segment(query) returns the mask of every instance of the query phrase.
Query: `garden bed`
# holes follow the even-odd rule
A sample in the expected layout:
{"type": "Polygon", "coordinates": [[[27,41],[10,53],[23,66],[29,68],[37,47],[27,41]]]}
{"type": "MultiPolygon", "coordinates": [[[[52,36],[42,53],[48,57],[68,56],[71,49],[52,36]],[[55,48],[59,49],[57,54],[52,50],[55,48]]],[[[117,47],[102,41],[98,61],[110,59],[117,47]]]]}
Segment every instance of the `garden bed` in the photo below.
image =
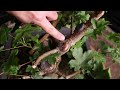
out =
{"type": "Polygon", "coordinates": [[[105,12],[103,11],[97,11],[93,12],[87,11],[63,11],[65,12],[61,12],[60,11],[58,20],[57,20],[52,23],[59,31],[65,35],[66,39],[65,41],[61,42],[52,37],[39,27],[32,24],[24,24],[17,22],[13,20],[6,23],[3,23],[0,28],[0,34],[1,32],[0,41],[0,55],[1,73],[0,75],[2,79],[116,79],[120,78],[119,68],[120,69],[119,63],[120,55],[119,56],[120,48],[120,36],[119,34],[114,32],[109,28],[108,29],[109,22],[102,18],[105,12]]]}

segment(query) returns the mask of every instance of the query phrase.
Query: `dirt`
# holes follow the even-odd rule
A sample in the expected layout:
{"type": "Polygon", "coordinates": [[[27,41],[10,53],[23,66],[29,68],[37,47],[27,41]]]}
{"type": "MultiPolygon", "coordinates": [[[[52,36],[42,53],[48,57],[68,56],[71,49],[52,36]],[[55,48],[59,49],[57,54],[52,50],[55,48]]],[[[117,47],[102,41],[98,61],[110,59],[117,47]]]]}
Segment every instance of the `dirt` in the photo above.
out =
{"type": "MultiPolygon", "coordinates": [[[[120,65],[112,61],[112,57],[108,56],[106,56],[106,62],[104,64],[104,69],[110,68],[111,75],[111,79],[120,79],[120,65]]],[[[95,42],[94,40],[90,38],[88,42],[87,43],[87,48],[94,50],[99,50],[98,46],[98,42],[103,41],[104,41],[104,39],[101,35],[95,42]],[[88,44],[89,44],[89,45],[88,46],[88,44]]],[[[113,31],[108,27],[107,28],[104,33],[105,34],[109,34],[109,32],[113,31]]],[[[106,44],[110,45],[110,44],[114,46],[112,43],[109,43],[106,41],[105,40],[106,44]]]]}

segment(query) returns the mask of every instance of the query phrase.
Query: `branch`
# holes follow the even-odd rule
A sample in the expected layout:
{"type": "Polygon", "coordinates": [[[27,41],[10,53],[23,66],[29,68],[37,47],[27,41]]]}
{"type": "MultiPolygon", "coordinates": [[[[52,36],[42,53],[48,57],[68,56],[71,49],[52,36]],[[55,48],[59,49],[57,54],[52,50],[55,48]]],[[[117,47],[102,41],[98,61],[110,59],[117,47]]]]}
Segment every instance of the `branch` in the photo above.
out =
{"type": "Polygon", "coordinates": [[[66,79],[69,79],[77,75],[78,74],[80,74],[80,71],[78,71],[74,73],[67,76],[66,75],[66,79]]]}
{"type": "Polygon", "coordinates": [[[47,52],[40,56],[38,58],[33,66],[33,69],[34,67],[35,69],[40,62],[42,58],[43,60],[43,58],[48,56],[48,55],[52,54],[57,52],[60,53],[60,57],[61,56],[67,52],[68,52],[71,46],[75,45],[76,41],[77,42],[84,36],[88,29],[87,28],[92,26],[91,21],[92,17],[93,18],[96,20],[97,20],[103,16],[104,15],[104,11],[97,11],[93,14],[89,16],[91,16],[89,20],[84,24],[84,27],[82,31],[80,30],[79,32],[75,33],[72,34],[71,37],[60,43],[60,46],[55,49],[54,49],[48,52],[47,52]],[[55,50],[55,52],[53,51],[55,50]]]}
{"type": "Polygon", "coordinates": [[[4,74],[4,72],[2,72],[1,74],[0,72],[0,76],[4,74]]]}
{"type": "Polygon", "coordinates": [[[63,77],[65,77],[67,76],[59,71],[57,71],[56,74],[63,77]]]}
{"type": "Polygon", "coordinates": [[[19,46],[14,48],[10,48],[2,50],[0,52],[12,50],[22,48],[26,47],[27,48],[32,48],[29,46],[22,45],[24,46],[19,46]]]}
{"type": "Polygon", "coordinates": [[[39,56],[37,60],[32,67],[35,68],[36,68],[39,63],[42,59],[46,57],[59,51],[59,49],[57,48],[55,49],[54,49],[43,54],[44,55],[39,56]]]}
{"type": "Polygon", "coordinates": [[[27,62],[23,64],[19,65],[19,69],[20,68],[32,62],[33,61],[28,61],[30,62],[27,62]]]}

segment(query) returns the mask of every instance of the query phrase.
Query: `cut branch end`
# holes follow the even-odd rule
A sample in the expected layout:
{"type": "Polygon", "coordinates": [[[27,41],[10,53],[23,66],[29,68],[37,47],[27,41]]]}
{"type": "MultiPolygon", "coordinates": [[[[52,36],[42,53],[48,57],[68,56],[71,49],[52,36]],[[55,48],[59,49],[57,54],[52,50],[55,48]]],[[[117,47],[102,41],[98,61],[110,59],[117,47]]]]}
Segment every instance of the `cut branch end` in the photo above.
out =
{"type": "Polygon", "coordinates": [[[32,68],[34,69],[38,66],[35,65],[33,65],[32,68]]]}

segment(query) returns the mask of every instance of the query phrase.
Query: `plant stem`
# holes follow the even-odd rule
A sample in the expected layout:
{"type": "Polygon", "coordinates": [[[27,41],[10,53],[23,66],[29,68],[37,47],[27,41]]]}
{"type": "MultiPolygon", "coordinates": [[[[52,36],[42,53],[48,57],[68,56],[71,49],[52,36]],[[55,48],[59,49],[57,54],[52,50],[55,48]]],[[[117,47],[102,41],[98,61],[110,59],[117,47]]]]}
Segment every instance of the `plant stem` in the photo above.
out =
{"type": "Polygon", "coordinates": [[[73,34],[73,18],[71,14],[71,34],[73,34]]]}
{"type": "Polygon", "coordinates": [[[26,75],[19,75],[9,74],[12,76],[19,76],[17,77],[21,76],[19,77],[28,76],[26,75]]]}
{"type": "Polygon", "coordinates": [[[77,75],[78,74],[80,74],[80,70],[76,72],[67,76],[66,75],[66,79],[69,79],[77,75]]]}
{"type": "Polygon", "coordinates": [[[49,51],[38,57],[38,58],[32,67],[35,68],[36,68],[40,61],[44,58],[54,53],[58,52],[59,49],[54,49],[50,51],[49,51]]]}
{"type": "Polygon", "coordinates": [[[60,75],[59,76],[65,77],[67,76],[59,71],[57,71],[56,74],[60,75]]]}
{"type": "Polygon", "coordinates": [[[30,48],[32,47],[26,46],[18,46],[18,47],[6,49],[0,51],[0,52],[12,50],[24,47],[30,48]]]}
{"type": "Polygon", "coordinates": [[[14,38],[16,37],[13,37],[10,33],[9,35],[10,37],[14,38]]]}
{"type": "Polygon", "coordinates": [[[0,76],[4,74],[4,72],[2,72],[1,74],[0,72],[0,76]]]}
{"type": "Polygon", "coordinates": [[[19,65],[19,68],[23,67],[23,66],[32,62],[33,61],[28,61],[30,62],[27,62],[21,65],[19,65]]]}

